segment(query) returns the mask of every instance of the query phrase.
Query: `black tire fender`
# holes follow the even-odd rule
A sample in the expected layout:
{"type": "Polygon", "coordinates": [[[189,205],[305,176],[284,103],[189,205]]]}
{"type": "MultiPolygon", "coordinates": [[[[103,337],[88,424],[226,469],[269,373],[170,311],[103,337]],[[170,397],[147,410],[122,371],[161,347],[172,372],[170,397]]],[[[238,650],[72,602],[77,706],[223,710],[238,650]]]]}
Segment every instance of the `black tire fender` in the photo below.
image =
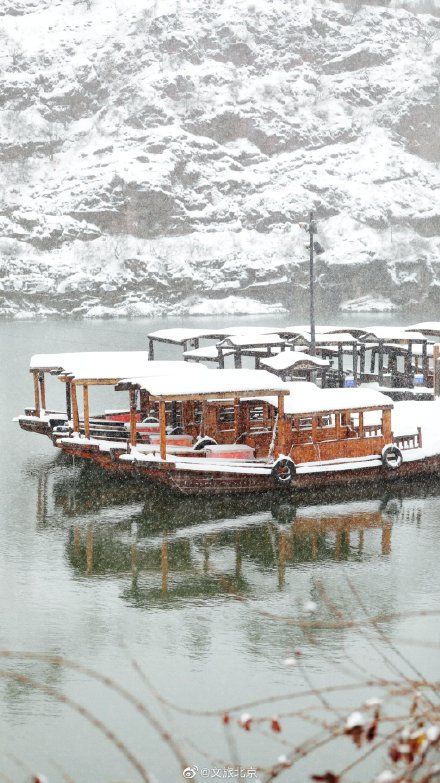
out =
{"type": "Polygon", "coordinates": [[[210,437],[206,436],[207,437],[202,437],[195,442],[194,447],[193,447],[195,451],[198,451],[203,449],[207,446],[212,445],[218,445],[216,440],[210,437]]]}
{"type": "Polygon", "coordinates": [[[403,459],[402,452],[397,446],[391,444],[384,447],[381,454],[382,464],[384,468],[391,470],[395,470],[399,469],[402,463],[403,459]]]}
{"type": "Polygon", "coordinates": [[[296,476],[296,465],[290,457],[279,457],[274,464],[271,472],[273,477],[280,486],[289,486],[296,476]]]}

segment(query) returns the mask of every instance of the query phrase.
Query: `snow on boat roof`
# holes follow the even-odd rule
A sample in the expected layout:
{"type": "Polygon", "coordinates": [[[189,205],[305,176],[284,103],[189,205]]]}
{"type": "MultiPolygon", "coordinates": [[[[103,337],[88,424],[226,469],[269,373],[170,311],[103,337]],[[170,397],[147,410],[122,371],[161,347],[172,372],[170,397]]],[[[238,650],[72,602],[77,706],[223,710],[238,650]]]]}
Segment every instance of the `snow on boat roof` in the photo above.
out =
{"type": "Polygon", "coordinates": [[[305,364],[309,366],[313,365],[317,367],[328,367],[330,366],[328,361],[316,356],[311,355],[300,351],[285,350],[271,357],[260,359],[260,364],[271,369],[278,370],[286,370],[297,365],[305,364]]]}
{"type": "MultiPolygon", "coordinates": [[[[300,334],[306,333],[310,334],[310,325],[300,324],[302,325],[280,327],[277,332],[281,335],[288,335],[292,336],[300,334]]],[[[325,333],[330,334],[339,332],[350,331],[347,327],[343,327],[323,325],[315,325],[315,334],[325,333]]]]}
{"type": "Polygon", "coordinates": [[[232,335],[226,338],[219,343],[220,346],[233,347],[250,347],[262,345],[283,345],[286,341],[276,333],[257,333],[253,334],[246,334],[232,335]]]}
{"type": "Polygon", "coordinates": [[[144,377],[126,379],[117,384],[117,389],[139,388],[145,390],[154,398],[174,400],[190,398],[198,398],[219,397],[227,398],[252,396],[251,397],[283,393],[290,394],[287,385],[266,370],[230,369],[209,370],[195,377],[174,375],[173,377],[165,376],[148,379],[144,377]]]}
{"type": "Polygon", "coordinates": [[[319,393],[311,397],[309,392],[305,394],[296,394],[293,390],[286,400],[285,412],[290,414],[303,413],[312,413],[322,411],[331,411],[371,409],[380,409],[386,407],[393,407],[393,402],[391,398],[380,392],[371,389],[349,388],[321,389],[317,387],[319,393]]]}
{"type": "Polygon", "coordinates": [[[139,361],[148,362],[148,352],[144,351],[122,352],[74,352],[47,354],[38,354],[31,356],[29,371],[38,370],[53,373],[57,373],[62,371],[69,365],[81,362],[88,362],[92,364],[96,362],[111,361],[116,357],[123,355],[127,357],[137,357],[139,361]]]}
{"type": "Polygon", "coordinates": [[[420,332],[425,335],[432,336],[440,336],[440,322],[433,321],[431,322],[422,322],[405,327],[405,331],[412,331],[414,330],[420,332]]]}
{"type": "MultiPolygon", "coordinates": [[[[315,336],[315,343],[321,345],[345,343],[355,344],[357,341],[350,332],[317,332],[315,336]]],[[[309,344],[311,341],[311,335],[309,331],[303,330],[305,331],[297,331],[296,336],[305,339],[309,344]]]]}
{"type": "Polygon", "coordinates": [[[411,340],[418,341],[422,341],[426,339],[420,331],[413,331],[401,327],[387,326],[373,326],[364,329],[360,339],[363,340],[366,338],[371,337],[378,340],[383,340],[393,342],[407,342],[411,340]]]}
{"type": "MultiPolygon", "coordinates": [[[[200,360],[204,359],[208,361],[218,360],[218,349],[216,345],[211,345],[207,346],[203,346],[195,349],[188,350],[183,352],[183,357],[190,359],[195,359],[200,360]]],[[[233,353],[231,348],[228,352],[227,348],[223,353],[227,356],[229,354],[233,353]]]]}
{"type": "MultiPolygon", "coordinates": [[[[390,397],[376,390],[363,388],[347,388],[321,389],[311,382],[291,382],[284,385],[291,392],[285,399],[285,414],[290,415],[312,415],[317,413],[350,410],[381,409],[385,407],[393,407],[393,402],[390,397]]],[[[276,407],[278,403],[276,396],[265,399],[276,407]]]]}
{"type": "Polygon", "coordinates": [[[148,334],[148,338],[150,339],[178,344],[182,344],[188,340],[197,339],[220,339],[232,335],[257,333],[255,334],[273,333],[274,327],[261,328],[263,327],[240,326],[235,327],[214,329],[178,328],[173,328],[157,330],[148,334]]]}
{"type": "Polygon", "coordinates": [[[82,383],[88,381],[92,383],[104,383],[115,385],[121,378],[162,376],[179,374],[197,374],[207,372],[207,368],[201,364],[192,364],[182,361],[148,361],[146,352],[122,353],[118,354],[103,354],[93,361],[81,359],[77,362],[70,363],[65,366],[61,375],[61,379],[68,378],[77,383],[82,383]]]}

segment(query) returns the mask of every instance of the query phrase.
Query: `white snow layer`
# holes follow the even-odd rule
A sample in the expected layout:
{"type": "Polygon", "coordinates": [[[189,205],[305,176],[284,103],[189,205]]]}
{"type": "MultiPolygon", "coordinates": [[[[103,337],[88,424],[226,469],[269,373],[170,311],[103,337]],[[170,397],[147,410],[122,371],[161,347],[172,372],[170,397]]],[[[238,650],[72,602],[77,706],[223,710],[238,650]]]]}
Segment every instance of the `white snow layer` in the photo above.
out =
{"type": "Polygon", "coordinates": [[[319,221],[318,287],[321,298],[335,306],[348,301],[374,293],[375,302],[405,303],[433,297],[440,283],[438,85],[438,0],[399,0],[377,5],[298,1],[187,0],[146,3],[142,0],[8,0],[2,11],[2,50],[0,160],[3,187],[0,223],[0,314],[18,317],[64,313],[94,317],[278,312],[301,304],[307,284],[307,237],[298,224],[313,208],[319,221]]]}

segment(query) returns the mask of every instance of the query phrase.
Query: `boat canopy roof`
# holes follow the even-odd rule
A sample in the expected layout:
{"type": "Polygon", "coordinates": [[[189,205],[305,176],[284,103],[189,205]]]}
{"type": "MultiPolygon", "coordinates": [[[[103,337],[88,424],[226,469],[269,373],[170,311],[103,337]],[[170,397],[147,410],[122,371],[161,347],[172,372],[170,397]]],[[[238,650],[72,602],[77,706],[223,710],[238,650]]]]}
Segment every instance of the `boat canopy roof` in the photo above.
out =
{"type": "Polygon", "coordinates": [[[148,334],[149,339],[176,344],[182,344],[190,340],[199,339],[222,339],[231,335],[273,333],[274,329],[273,327],[262,328],[257,326],[256,327],[236,326],[238,327],[222,328],[217,329],[175,328],[163,329],[152,332],[148,334]]]}
{"type": "Polygon", "coordinates": [[[423,341],[427,338],[419,331],[413,331],[402,327],[386,326],[375,326],[371,327],[365,328],[364,333],[359,336],[360,341],[372,341],[370,340],[384,341],[397,343],[398,342],[408,343],[410,341],[423,341]]]}
{"type": "MultiPolygon", "coordinates": [[[[290,336],[301,335],[304,333],[310,333],[310,324],[300,324],[302,325],[287,326],[283,326],[276,329],[279,334],[283,336],[290,336]]],[[[323,325],[315,325],[315,333],[326,333],[330,334],[338,332],[351,331],[346,327],[323,325]]]]}
{"type": "Polygon", "coordinates": [[[257,333],[253,334],[248,334],[232,335],[222,340],[219,344],[220,347],[229,347],[233,348],[240,347],[273,346],[280,346],[285,344],[285,340],[275,333],[259,334],[257,333]]]}
{"type": "Polygon", "coordinates": [[[177,374],[171,376],[154,377],[150,379],[144,377],[124,379],[115,387],[119,390],[137,388],[148,392],[152,398],[164,401],[192,399],[222,398],[229,399],[237,397],[257,397],[269,395],[289,394],[288,385],[265,370],[229,369],[210,370],[193,377],[189,374],[181,376],[177,374]]]}
{"type": "MultiPolygon", "coordinates": [[[[361,388],[337,388],[321,389],[311,382],[293,382],[284,384],[291,391],[285,402],[285,415],[310,415],[321,414],[351,410],[357,411],[374,410],[380,410],[393,407],[393,400],[386,395],[373,389],[361,388]]],[[[265,399],[276,407],[278,398],[265,399]]]]}
{"type": "Polygon", "coordinates": [[[292,392],[286,401],[286,413],[294,414],[303,413],[334,412],[348,410],[374,410],[393,407],[393,402],[391,398],[377,390],[358,388],[345,388],[321,389],[317,388],[317,395],[311,396],[309,390],[304,394],[292,392]]]}
{"type": "Polygon", "coordinates": [[[114,385],[124,378],[136,377],[141,376],[146,378],[154,376],[177,375],[198,375],[208,371],[203,364],[192,364],[182,361],[148,361],[147,354],[143,352],[125,353],[118,354],[97,354],[95,361],[81,359],[77,362],[68,363],[60,375],[60,379],[78,384],[103,385],[114,385]]]}
{"type": "Polygon", "coordinates": [[[431,322],[422,322],[405,327],[405,331],[416,331],[421,333],[427,336],[440,336],[440,321],[433,321],[431,322]]]}
{"type": "MultiPolygon", "coordinates": [[[[317,331],[315,335],[315,343],[321,346],[325,345],[350,344],[355,344],[357,341],[350,332],[332,332],[330,333],[317,331]]],[[[298,331],[296,336],[303,339],[309,344],[311,341],[311,336],[310,332],[305,330],[300,332],[298,331]]]]}
{"type": "Polygon", "coordinates": [[[122,352],[74,352],[47,354],[37,354],[32,356],[30,362],[30,371],[37,370],[57,374],[71,366],[78,366],[86,363],[92,365],[105,362],[118,361],[121,356],[126,357],[130,357],[130,361],[148,362],[148,352],[144,351],[122,352]]]}
{"type": "MultiPolygon", "coordinates": [[[[207,361],[218,360],[218,349],[216,345],[209,345],[193,349],[184,351],[183,356],[188,359],[207,360],[207,361]]],[[[222,352],[224,356],[230,355],[234,352],[233,349],[226,349],[222,352]]]]}
{"type": "Polygon", "coordinates": [[[315,367],[320,368],[328,368],[330,365],[328,361],[319,357],[315,356],[299,351],[284,350],[273,356],[260,359],[260,364],[270,369],[277,370],[287,370],[294,367],[301,368],[311,368],[315,367]]]}

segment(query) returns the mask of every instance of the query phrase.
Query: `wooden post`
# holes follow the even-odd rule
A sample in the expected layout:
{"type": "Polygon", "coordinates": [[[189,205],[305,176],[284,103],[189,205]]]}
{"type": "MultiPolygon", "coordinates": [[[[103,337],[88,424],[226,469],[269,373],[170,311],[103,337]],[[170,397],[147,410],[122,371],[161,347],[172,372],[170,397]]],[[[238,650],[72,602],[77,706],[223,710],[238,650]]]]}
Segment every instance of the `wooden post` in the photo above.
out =
{"type": "Polygon", "coordinates": [[[364,438],[364,412],[360,410],[359,415],[359,430],[358,434],[360,438],[364,438]]]}
{"type": "Polygon", "coordinates": [[[357,376],[358,354],[358,346],[356,342],[355,344],[354,342],[352,352],[353,350],[353,374],[355,383],[357,386],[357,376]]]}
{"type": "Polygon", "coordinates": [[[79,432],[79,416],[77,394],[77,387],[75,383],[72,383],[71,386],[72,410],[73,418],[73,428],[74,432],[79,432]]]}
{"type": "Polygon", "coordinates": [[[144,390],[140,390],[140,405],[141,419],[147,417],[149,413],[149,393],[144,390]]]}
{"type": "Polygon", "coordinates": [[[164,401],[159,401],[159,418],[160,440],[160,456],[162,460],[166,460],[166,407],[164,401]]]}
{"type": "Polygon", "coordinates": [[[66,409],[67,419],[70,420],[72,416],[71,394],[71,386],[70,382],[66,382],[65,394],[66,398],[66,409]]]}
{"type": "Polygon", "coordinates": [[[379,348],[378,371],[378,381],[380,385],[383,385],[384,375],[383,361],[384,357],[383,346],[383,341],[379,341],[379,348]]]}
{"type": "Polygon", "coordinates": [[[177,405],[176,401],[172,401],[171,404],[171,425],[173,429],[177,427],[178,423],[177,414],[177,405]]]}
{"type": "Polygon", "coordinates": [[[277,451],[276,456],[281,453],[284,453],[285,445],[285,429],[284,406],[284,395],[279,393],[278,398],[278,426],[277,451]]]}
{"type": "Polygon", "coordinates": [[[234,354],[234,368],[237,369],[241,369],[242,367],[242,360],[241,353],[239,349],[235,349],[234,354]]]}
{"type": "Polygon", "coordinates": [[[438,343],[433,346],[433,386],[434,396],[436,397],[440,396],[440,344],[438,343]]]}
{"type": "Polygon", "coordinates": [[[35,414],[38,418],[40,415],[41,408],[40,405],[40,398],[39,383],[38,378],[39,376],[38,371],[33,371],[34,389],[34,400],[35,414]]]}
{"type": "Polygon", "coordinates": [[[341,413],[336,411],[335,416],[335,435],[337,441],[341,438],[341,413]]]}
{"type": "Polygon", "coordinates": [[[429,385],[428,384],[429,368],[429,361],[427,353],[427,342],[425,339],[422,344],[422,363],[423,381],[425,386],[429,385]]]}
{"type": "Polygon", "coordinates": [[[208,404],[206,399],[202,400],[201,420],[200,429],[200,435],[204,437],[207,433],[206,432],[207,420],[208,404]]]}
{"type": "Polygon", "coordinates": [[[224,356],[223,351],[221,347],[218,347],[218,363],[219,369],[224,369],[225,364],[224,363],[224,356]]]}
{"type": "Polygon", "coordinates": [[[149,360],[154,360],[154,342],[152,338],[149,338],[149,342],[148,355],[149,360]]]}
{"type": "Polygon", "coordinates": [[[363,377],[362,377],[365,373],[365,360],[366,348],[364,344],[361,344],[360,349],[360,365],[359,370],[360,376],[360,380],[362,383],[363,377]]]}
{"type": "Polygon", "coordinates": [[[130,394],[130,443],[133,447],[136,445],[137,435],[137,394],[136,389],[130,389],[129,396],[130,394]]]}
{"type": "Polygon", "coordinates": [[[240,398],[234,398],[234,441],[236,442],[240,434],[241,426],[241,419],[240,398]]]}
{"type": "Polygon", "coordinates": [[[40,390],[41,406],[44,411],[46,408],[46,398],[45,381],[45,377],[43,372],[40,372],[38,377],[40,390]]]}
{"type": "Polygon", "coordinates": [[[408,345],[406,354],[404,356],[404,365],[405,385],[410,389],[413,385],[412,362],[412,341],[408,341],[408,345]]]}
{"type": "Polygon", "coordinates": [[[384,409],[382,412],[382,431],[385,443],[388,444],[392,442],[391,417],[391,409],[384,409]]]}
{"type": "Polygon", "coordinates": [[[84,383],[83,388],[83,404],[84,426],[84,434],[86,438],[90,438],[90,431],[89,408],[89,400],[88,385],[84,383]]]}
{"type": "Polygon", "coordinates": [[[338,346],[338,384],[341,388],[344,384],[343,375],[343,348],[341,343],[339,343],[338,346]]]}

